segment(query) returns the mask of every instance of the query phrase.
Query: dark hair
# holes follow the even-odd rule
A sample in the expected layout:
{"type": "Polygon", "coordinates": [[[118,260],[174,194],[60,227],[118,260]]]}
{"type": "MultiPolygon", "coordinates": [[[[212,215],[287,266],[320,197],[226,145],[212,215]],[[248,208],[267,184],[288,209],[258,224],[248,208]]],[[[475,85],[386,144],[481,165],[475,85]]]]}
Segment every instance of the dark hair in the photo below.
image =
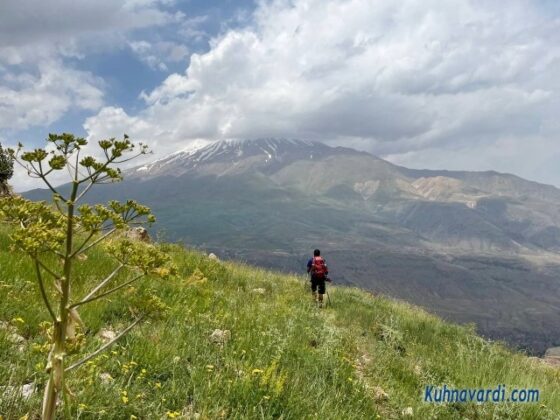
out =
{"type": "Polygon", "coordinates": [[[320,251],[319,249],[315,249],[314,252],[314,256],[320,256],[320,251]]]}

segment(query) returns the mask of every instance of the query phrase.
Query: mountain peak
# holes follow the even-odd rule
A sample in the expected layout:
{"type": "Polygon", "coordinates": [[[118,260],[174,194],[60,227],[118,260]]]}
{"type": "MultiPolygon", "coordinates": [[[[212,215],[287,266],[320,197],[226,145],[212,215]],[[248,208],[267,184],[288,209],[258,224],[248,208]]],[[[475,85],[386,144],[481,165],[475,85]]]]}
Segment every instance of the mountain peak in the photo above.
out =
{"type": "Polygon", "coordinates": [[[199,161],[212,161],[226,159],[230,161],[253,156],[261,156],[265,157],[265,161],[275,160],[279,159],[288,154],[305,154],[314,150],[323,150],[331,148],[323,143],[293,139],[275,138],[258,138],[245,140],[229,139],[216,142],[199,151],[199,156],[195,157],[199,161]]]}
{"type": "Polygon", "coordinates": [[[250,167],[261,167],[269,170],[275,168],[279,165],[298,160],[312,160],[339,153],[360,153],[351,149],[331,147],[323,143],[319,142],[295,139],[277,138],[257,138],[253,139],[227,139],[209,143],[200,143],[194,147],[176,152],[152,163],[133,170],[132,175],[141,177],[158,176],[167,173],[177,176],[195,169],[199,170],[205,166],[209,172],[218,173],[222,170],[233,167],[239,170],[250,167]]]}
{"type": "Polygon", "coordinates": [[[219,141],[216,143],[237,146],[274,146],[281,147],[292,146],[307,147],[315,145],[324,145],[323,143],[297,139],[292,139],[269,137],[261,137],[263,138],[243,139],[227,139],[219,141]]]}

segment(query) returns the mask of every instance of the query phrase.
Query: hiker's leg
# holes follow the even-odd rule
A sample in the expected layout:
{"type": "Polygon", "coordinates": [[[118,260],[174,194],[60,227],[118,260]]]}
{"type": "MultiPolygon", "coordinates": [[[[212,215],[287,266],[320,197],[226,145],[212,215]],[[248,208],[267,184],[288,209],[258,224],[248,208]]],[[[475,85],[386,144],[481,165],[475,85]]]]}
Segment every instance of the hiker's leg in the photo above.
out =
{"type": "Polygon", "coordinates": [[[325,294],[326,290],[325,280],[323,279],[318,282],[318,301],[320,306],[322,306],[324,294],[325,294]]]}
{"type": "Polygon", "coordinates": [[[311,281],[311,288],[313,300],[316,301],[317,299],[317,291],[318,285],[315,279],[312,276],[311,281]]]}

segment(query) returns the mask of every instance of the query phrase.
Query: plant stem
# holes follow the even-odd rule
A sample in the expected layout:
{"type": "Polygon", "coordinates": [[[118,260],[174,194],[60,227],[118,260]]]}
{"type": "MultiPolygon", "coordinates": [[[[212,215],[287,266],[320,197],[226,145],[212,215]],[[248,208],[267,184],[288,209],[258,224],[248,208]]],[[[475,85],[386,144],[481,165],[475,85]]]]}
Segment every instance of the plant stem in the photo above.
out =
{"type": "Polygon", "coordinates": [[[142,275],[137,276],[130,280],[105,292],[99,295],[90,297],[91,298],[86,299],[71,305],[70,308],[72,308],[77,307],[90,302],[97,300],[115,292],[131,284],[136,281],[145,276],[145,274],[140,274],[142,275]]]}
{"type": "MultiPolygon", "coordinates": [[[[112,234],[118,229],[114,228],[113,228],[90,244],[84,248],[85,247],[81,247],[74,253],[76,254],[85,252],[105,239],[112,234]]],[[[74,256],[76,255],[72,255],[72,257],[74,256]]]]}
{"type": "Polygon", "coordinates": [[[46,389],[44,397],[42,419],[47,420],[54,419],[58,397],[60,393],[65,393],[64,378],[64,362],[66,342],[66,332],[68,321],[69,310],[68,305],[70,297],[70,289],[73,255],[72,256],[73,242],[75,200],[79,185],[77,182],[73,182],[70,200],[66,202],[67,208],[66,247],[64,260],[63,275],[61,282],[62,295],[60,301],[58,317],[54,325],[54,341],[53,350],[49,357],[49,365],[51,366],[50,377],[46,389]]]}
{"type": "Polygon", "coordinates": [[[144,318],[144,316],[142,316],[137,319],[124,330],[120,334],[110,341],[102,346],[100,348],[84,358],[68,367],[65,370],[66,372],[74,369],[82,365],[96,356],[102,352],[121,338],[126,334],[144,318]]]}
{"type": "Polygon", "coordinates": [[[44,284],[40,270],[40,268],[38,260],[35,260],[35,264],[36,272],[37,277],[42,298],[53,321],[54,322],[56,322],[56,316],[51,306],[45,289],[44,284]]]}
{"type": "MultiPolygon", "coordinates": [[[[115,276],[124,266],[124,264],[118,264],[120,265],[102,281],[92,290],[80,301],[82,302],[86,300],[87,300],[93,296],[102,288],[115,277],[115,276]]],[[[72,305],[73,306],[71,307],[76,306],[78,305],[72,305]]]]}

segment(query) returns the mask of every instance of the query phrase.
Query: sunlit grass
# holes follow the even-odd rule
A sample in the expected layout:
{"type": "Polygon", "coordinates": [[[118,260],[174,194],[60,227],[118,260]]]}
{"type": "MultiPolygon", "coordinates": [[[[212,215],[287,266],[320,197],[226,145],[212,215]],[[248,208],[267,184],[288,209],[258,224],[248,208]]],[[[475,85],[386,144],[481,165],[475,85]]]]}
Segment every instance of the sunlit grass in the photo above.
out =
{"type": "MultiPolygon", "coordinates": [[[[179,278],[157,285],[157,292],[171,308],[164,318],[144,323],[111,349],[76,371],[69,384],[74,396],[71,412],[77,418],[129,419],[134,418],[307,418],[401,418],[404,409],[411,406],[415,418],[557,418],[560,411],[560,371],[533,363],[522,355],[512,353],[500,345],[482,340],[468,328],[447,324],[415,307],[348,288],[330,288],[331,306],[319,311],[312,303],[303,278],[276,274],[239,264],[220,263],[173,245],[164,245],[172,254],[179,269],[179,278]],[[438,385],[458,387],[492,387],[499,385],[539,388],[542,400],[537,404],[427,404],[422,402],[424,385],[438,385]],[[214,342],[209,338],[215,329],[231,331],[231,338],[224,343],[214,342]],[[375,399],[376,386],[388,393],[388,399],[375,399]]],[[[47,348],[39,326],[46,318],[28,261],[24,256],[8,251],[9,241],[5,230],[0,231],[0,320],[9,322],[26,340],[21,350],[0,330],[0,386],[36,383],[38,391],[28,401],[0,395],[0,413],[6,418],[35,417],[39,414],[41,394],[46,378],[43,371],[47,348]]],[[[121,329],[133,318],[126,307],[127,291],[109,301],[100,301],[82,311],[81,315],[87,326],[84,353],[96,349],[100,342],[96,335],[101,328],[121,329]]],[[[110,272],[109,259],[99,250],[93,250],[82,264],[78,292],[94,282],[94,275],[110,272]]]]}

